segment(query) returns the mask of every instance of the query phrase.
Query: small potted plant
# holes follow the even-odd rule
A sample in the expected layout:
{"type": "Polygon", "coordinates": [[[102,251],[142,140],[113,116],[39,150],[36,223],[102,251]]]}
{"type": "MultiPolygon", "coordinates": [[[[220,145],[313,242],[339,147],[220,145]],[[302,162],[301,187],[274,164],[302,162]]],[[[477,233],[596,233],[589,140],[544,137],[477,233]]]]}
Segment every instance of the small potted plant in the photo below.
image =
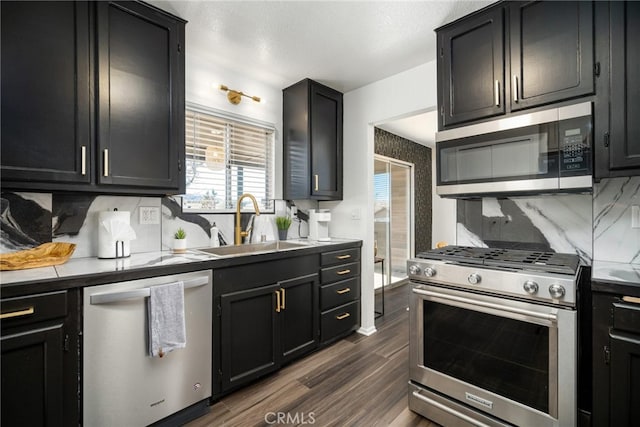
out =
{"type": "Polygon", "coordinates": [[[187,246],[186,233],[183,228],[178,228],[174,235],[173,248],[173,253],[185,253],[187,246]]]}
{"type": "Polygon", "coordinates": [[[279,240],[286,240],[289,227],[290,227],[292,221],[290,217],[288,216],[278,216],[274,219],[276,220],[276,224],[278,231],[279,240]]]}

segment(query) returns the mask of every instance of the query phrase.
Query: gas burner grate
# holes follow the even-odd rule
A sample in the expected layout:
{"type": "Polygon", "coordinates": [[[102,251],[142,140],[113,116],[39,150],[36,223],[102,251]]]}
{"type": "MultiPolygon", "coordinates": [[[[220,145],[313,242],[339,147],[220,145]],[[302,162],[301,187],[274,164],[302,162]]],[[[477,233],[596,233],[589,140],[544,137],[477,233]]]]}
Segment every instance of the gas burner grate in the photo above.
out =
{"type": "Polygon", "coordinates": [[[466,264],[480,264],[488,266],[513,268],[567,274],[575,274],[579,266],[580,262],[578,255],[538,251],[532,251],[512,249],[468,247],[464,246],[448,246],[441,248],[435,249],[418,254],[417,258],[433,259],[466,264]]]}

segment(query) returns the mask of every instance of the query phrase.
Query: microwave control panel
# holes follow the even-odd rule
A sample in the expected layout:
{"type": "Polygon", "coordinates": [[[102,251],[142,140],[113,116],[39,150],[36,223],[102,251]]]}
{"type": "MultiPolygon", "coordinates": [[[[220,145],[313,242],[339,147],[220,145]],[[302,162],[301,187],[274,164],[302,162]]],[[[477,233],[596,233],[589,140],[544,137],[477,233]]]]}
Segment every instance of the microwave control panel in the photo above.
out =
{"type": "Polygon", "coordinates": [[[562,175],[568,175],[590,173],[592,168],[591,141],[591,117],[578,117],[580,118],[571,119],[560,122],[559,130],[560,154],[560,170],[562,175]]]}

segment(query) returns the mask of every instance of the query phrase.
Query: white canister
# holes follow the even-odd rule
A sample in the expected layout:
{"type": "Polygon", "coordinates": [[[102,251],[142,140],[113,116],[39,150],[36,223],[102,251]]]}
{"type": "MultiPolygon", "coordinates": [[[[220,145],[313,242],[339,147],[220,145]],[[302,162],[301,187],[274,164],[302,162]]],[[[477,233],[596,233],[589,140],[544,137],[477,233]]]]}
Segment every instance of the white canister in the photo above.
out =
{"type": "Polygon", "coordinates": [[[112,210],[114,211],[105,211],[99,212],[98,219],[98,258],[121,258],[130,256],[130,240],[136,239],[135,233],[130,226],[130,212],[112,210]]]}

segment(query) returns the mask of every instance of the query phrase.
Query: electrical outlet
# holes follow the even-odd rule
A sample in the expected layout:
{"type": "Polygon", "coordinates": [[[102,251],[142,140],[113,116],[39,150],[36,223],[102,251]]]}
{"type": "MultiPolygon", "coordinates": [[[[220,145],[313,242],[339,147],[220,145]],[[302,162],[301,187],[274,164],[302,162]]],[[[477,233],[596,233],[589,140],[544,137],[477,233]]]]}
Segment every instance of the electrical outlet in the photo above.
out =
{"type": "Polygon", "coordinates": [[[139,223],[142,225],[155,225],[160,223],[160,207],[139,207],[139,223]]]}
{"type": "Polygon", "coordinates": [[[361,218],[361,213],[360,209],[356,208],[351,211],[351,219],[354,220],[360,220],[361,218]]]}
{"type": "Polygon", "coordinates": [[[640,228],[640,206],[638,205],[632,205],[631,208],[631,227],[634,228],[640,228]]]}

